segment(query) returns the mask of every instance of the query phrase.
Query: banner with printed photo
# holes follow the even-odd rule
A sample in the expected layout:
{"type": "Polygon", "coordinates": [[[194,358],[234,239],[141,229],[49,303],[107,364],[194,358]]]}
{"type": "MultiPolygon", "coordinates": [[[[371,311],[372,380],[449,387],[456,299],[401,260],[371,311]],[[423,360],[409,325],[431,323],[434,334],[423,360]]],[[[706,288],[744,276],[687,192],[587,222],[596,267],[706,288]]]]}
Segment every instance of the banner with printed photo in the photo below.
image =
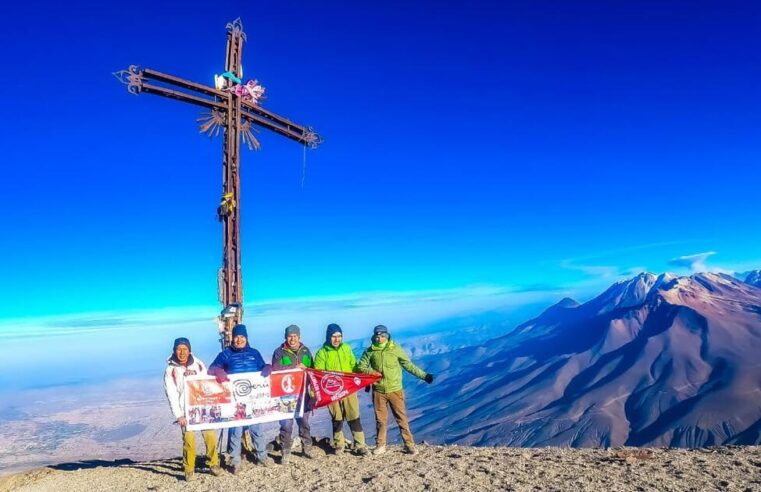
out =
{"type": "Polygon", "coordinates": [[[263,377],[260,372],[233,374],[228,375],[230,380],[220,383],[212,376],[191,376],[186,379],[185,402],[187,429],[191,431],[235,427],[294,418],[303,415],[302,395],[304,391],[304,370],[274,371],[269,377],[263,377]]]}

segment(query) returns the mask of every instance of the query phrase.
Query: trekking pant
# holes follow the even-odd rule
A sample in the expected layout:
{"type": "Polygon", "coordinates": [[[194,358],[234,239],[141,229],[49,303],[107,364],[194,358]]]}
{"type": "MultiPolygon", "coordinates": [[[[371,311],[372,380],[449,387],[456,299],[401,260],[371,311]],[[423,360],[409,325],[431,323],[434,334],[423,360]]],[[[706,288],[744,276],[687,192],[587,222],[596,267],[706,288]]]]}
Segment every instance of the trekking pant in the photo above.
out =
{"type": "Polygon", "coordinates": [[[241,462],[242,437],[244,432],[249,432],[252,438],[258,462],[264,462],[267,457],[265,440],[261,424],[255,424],[248,426],[230,428],[228,432],[228,441],[227,450],[231,457],[233,466],[239,465],[241,462]]]}
{"type": "MultiPolygon", "coordinates": [[[[299,430],[299,436],[302,442],[303,448],[305,450],[311,447],[312,441],[310,431],[310,427],[311,411],[303,413],[303,417],[295,419],[299,430]]],[[[279,438],[284,453],[291,449],[293,436],[292,435],[293,425],[294,419],[280,420],[280,431],[279,438]]]]}
{"type": "MultiPolygon", "coordinates": [[[[195,470],[196,454],[196,447],[195,432],[182,429],[183,447],[183,466],[185,473],[190,473],[195,470]]],[[[217,450],[217,437],[216,432],[209,430],[201,432],[206,447],[207,465],[211,467],[219,466],[219,456],[217,450]]]]}
{"type": "Polygon", "coordinates": [[[355,448],[361,448],[366,446],[365,439],[360,419],[358,395],[352,394],[341,400],[330,404],[328,409],[332,419],[332,423],[334,438],[334,448],[345,448],[345,440],[343,432],[343,421],[346,420],[350,428],[355,445],[355,448]]]}
{"type": "Polygon", "coordinates": [[[373,390],[373,402],[376,419],[376,445],[381,446],[386,444],[388,411],[387,406],[391,408],[391,411],[398,425],[402,439],[405,445],[410,446],[414,445],[414,440],[409,425],[406,413],[405,396],[403,390],[387,393],[382,393],[373,390]]]}

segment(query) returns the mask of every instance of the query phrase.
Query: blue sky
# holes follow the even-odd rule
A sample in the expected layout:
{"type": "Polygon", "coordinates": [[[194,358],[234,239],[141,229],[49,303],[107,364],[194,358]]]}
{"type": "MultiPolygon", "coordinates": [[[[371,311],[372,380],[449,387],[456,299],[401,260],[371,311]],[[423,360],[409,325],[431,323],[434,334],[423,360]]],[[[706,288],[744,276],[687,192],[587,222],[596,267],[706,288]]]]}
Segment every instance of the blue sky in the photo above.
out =
{"type": "Polygon", "coordinates": [[[637,270],[690,272],[692,266],[730,271],[761,267],[758,191],[761,132],[761,6],[751,2],[574,2],[570,1],[472,2],[231,2],[210,8],[208,2],[54,3],[40,0],[4,6],[0,22],[3,91],[0,268],[0,318],[215,305],[221,234],[214,212],[220,193],[221,140],[198,135],[197,108],[149,95],[131,96],[110,74],[133,63],[209,84],[224,64],[225,24],[240,15],[249,39],[244,48],[245,78],[257,78],[267,88],[266,108],[318,129],[326,141],[317,151],[307,151],[305,168],[301,146],[262,131],[260,152],[244,151],[242,205],[245,295],[248,303],[372,294],[492,287],[510,290],[566,291],[606,285],[637,270]],[[706,253],[695,261],[673,259],[706,253]]]}

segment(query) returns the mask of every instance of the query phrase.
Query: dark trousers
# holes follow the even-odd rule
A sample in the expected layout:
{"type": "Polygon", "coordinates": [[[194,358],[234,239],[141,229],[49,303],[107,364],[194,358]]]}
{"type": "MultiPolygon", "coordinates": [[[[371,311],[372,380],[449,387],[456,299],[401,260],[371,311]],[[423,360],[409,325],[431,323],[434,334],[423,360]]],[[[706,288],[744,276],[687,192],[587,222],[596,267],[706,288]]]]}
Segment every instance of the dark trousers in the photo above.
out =
{"type": "MultiPolygon", "coordinates": [[[[299,429],[299,437],[301,438],[304,448],[309,448],[312,444],[310,429],[310,423],[311,411],[304,413],[303,417],[295,419],[299,429]]],[[[280,420],[280,435],[279,433],[280,442],[284,451],[291,449],[293,437],[293,427],[294,419],[280,420]]]]}

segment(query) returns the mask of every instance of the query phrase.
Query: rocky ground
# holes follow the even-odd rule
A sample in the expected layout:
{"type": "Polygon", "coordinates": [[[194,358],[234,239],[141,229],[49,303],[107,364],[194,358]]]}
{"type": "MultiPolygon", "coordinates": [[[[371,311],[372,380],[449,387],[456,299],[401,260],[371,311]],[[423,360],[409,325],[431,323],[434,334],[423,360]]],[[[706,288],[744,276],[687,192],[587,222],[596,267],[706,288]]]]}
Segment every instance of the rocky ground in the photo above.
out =
{"type": "Polygon", "coordinates": [[[393,445],[385,455],[361,457],[348,453],[338,456],[330,454],[323,442],[316,459],[307,459],[295,454],[288,464],[280,466],[277,452],[270,453],[276,464],[266,468],[249,464],[238,477],[228,473],[221,477],[213,477],[206,469],[200,468],[195,482],[184,482],[180,458],[159,461],[135,462],[129,460],[81,462],[54,466],[0,478],[0,490],[39,491],[57,490],[76,491],[150,491],[265,490],[270,491],[315,490],[338,491],[354,490],[403,491],[434,490],[442,491],[487,490],[545,491],[558,490],[623,491],[704,491],[708,490],[761,491],[761,447],[720,447],[694,450],[678,449],[636,449],[504,448],[420,445],[420,455],[409,456],[393,445]]]}

